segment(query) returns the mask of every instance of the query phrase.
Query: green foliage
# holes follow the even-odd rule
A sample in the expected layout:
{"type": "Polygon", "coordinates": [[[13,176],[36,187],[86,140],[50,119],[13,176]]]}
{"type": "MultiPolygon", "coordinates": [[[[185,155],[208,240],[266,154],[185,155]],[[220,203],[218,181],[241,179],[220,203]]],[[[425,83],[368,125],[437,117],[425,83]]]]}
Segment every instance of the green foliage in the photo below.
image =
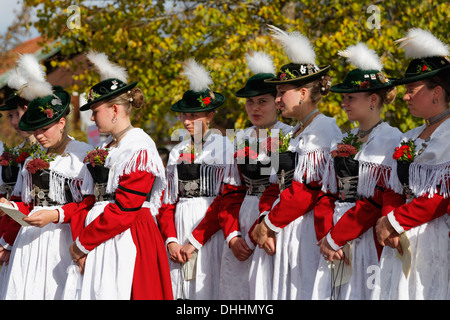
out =
{"type": "MultiPolygon", "coordinates": [[[[363,40],[382,57],[388,77],[401,77],[408,64],[402,51],[392,42],[402,37],[410,27],[426,28],[445,41],[449,32],[450,8],[449,2],[425,0],[412,3],[406,0],[392,1],[339,1],[335,0],[269,1],[259,0],[235,1],[161,1],[113,0],[104,2],[75,0],[25,0],[26,5],[37,8],[37,20],[34,24],[45,38],[60,39],[63,54],[67,56],[67,61],[53,63],[72,63],[70,59],[75,54],[93,49],[104,52],[114,61],[127,68],[132,81],[137,80],[147,99],[145,107],[133,115],[133,123],[147,130],[156,141],[167,140],[177,123],[175,114],[170,111],[170,106],[178,100],[189,87],[187,80],[180,75],[182,61],[192,56],[209,69],[215,84],[213,90],[223,93],[228,100],[215,117],[216,124],[223,128],[242,128],[249,124],[245,113],[244,99],[237,99],[233,94],[242,87],[250,75],[245,63],[244,56],[248,49],[265,51],[273,56],[277,69],[288,61],[280,46],[272,41],[267,30],[268,23],[290,31],[297,30],[309,37],[316,48],[318,65],[332,65],[330,74],[336,83],[342,81],[346,73],[352,69],[336,52],[363,40]],[[81,24],[79,29],[67,29],[66,22],[71,13],[65,10],[71,5],[79,6],[81,13],[81,24]],[[380,13],[380,28],[370,28],[366,23],[374,20],[373,12],[367,10],[371,4],[378,6],[380,13]]],[[[403,87],[400,87],[397,99],[392,105],[385,107],[384,118],[404,132],[420,124],[423,120],[410,117],[406,103],[402,101],[403,87]]],[[[340,105],[341,95],[332,93],[323,99],[319,107],[323,113],[336,117],[338,125],[345,131],[352,126],[340,105]]],[[[87,70],[75,79],[84,82],[84,88],[73,87],[73,91],[84,92],[99,80],[93,70],[87,70]]]]}

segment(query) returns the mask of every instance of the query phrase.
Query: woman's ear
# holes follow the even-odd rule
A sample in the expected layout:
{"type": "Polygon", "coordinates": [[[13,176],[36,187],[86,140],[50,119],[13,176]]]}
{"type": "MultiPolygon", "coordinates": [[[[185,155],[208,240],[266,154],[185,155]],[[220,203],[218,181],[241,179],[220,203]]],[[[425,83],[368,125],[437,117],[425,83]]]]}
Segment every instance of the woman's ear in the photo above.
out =
{"type": "Polygon", "coordinates": [[[207,112],[206,117],[208,121],[208,123],[212,120],[215,114],[215,111],[209,111],[211,112],[207,112]]]}
{"type": "Polygon", "coordinates": [[[63,132],[65,128],[66,122],[66,121],[65,117],[61,117],[63,118],[60,118],[58,122],[58,126],[61,132],[63,132]]]}

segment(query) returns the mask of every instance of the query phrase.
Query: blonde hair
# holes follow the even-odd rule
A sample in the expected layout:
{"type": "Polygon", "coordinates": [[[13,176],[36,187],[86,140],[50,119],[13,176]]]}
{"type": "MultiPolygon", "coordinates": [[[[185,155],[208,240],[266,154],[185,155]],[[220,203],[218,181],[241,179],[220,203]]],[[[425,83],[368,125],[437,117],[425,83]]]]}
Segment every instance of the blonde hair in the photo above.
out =
{"type": "Polygon", "coordinates": [[[129,115],[131,112],[132,108],[140,109],[145,103],[145,97],[141,89],[136,87],[124,93],[123,93],[108,100],[105,102],[107,103],[111,106],[115,104],[124,106],[127,114],[129,115]]]}
{"type": "Polygon", "coordinates": [[[382,108],[384,104],[385,105],[388,105],[392,103],[395,99],[397,94],[397,86],[396,88],[395,86],[387,89],[382,89],[372,92],[367,92],[368,96],[375,94],[379,97],[378,107],[382,108]]]}

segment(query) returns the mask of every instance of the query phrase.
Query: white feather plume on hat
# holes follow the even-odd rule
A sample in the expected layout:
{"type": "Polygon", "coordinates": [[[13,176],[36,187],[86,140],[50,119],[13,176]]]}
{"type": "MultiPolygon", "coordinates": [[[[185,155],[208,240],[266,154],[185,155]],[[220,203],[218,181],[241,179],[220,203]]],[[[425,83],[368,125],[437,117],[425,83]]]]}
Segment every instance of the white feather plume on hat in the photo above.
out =
{"type": "Polygon", "coordinates": [[[249,50],[246,54],[245,56],[247,64],[249,68],[253,74],[266,73],[270,73],[274,74],[275,72],[275,68],[273,64],[273,61],[270,55],[264,52],[257,51],[253,51],[249,50]]]}
{"type": "Polygon", "coordinates": [[[400,43],[399,47],[405,49],[405,54],[407,58],[417,59],[430,57],[437,56],[449,56],[449,47],[441,41],[430,32],[419,28],[413,28],[408,30],[406,37],[400,39],[395,41],[395,43],[400,43]]]}
{"type": "Polygon", "coordinates": [[[362,70],[377,70],[382,71],[383,66],[378,55],[373,49],[369,49],[365,43],[360,43],[348,47],[344,50],[338,52],[338,55],[347,58],[347,62],[362,70]]]}
{"type": "Polygon", "coordinates": [[[30,54],[19,55],[18,64],[14,72],[8,80],[8,86],[19,91],[18,92],[19,96],[26,100],[31,101],[37,98],[47,96],[53,94],[52,85],[46,81],[46,74],[43,66],[39,62],[34,55],[30,54]]]}
{"type": "Polygon", "coordinates": [[[125,83],[127,83],[128,78],[128,74],[126,69],[110,61],[109,61],[108,57],[105,53],[101,52],[102,53],[92,50],[91,50],[85,55],[94,65],[98,72],[100,76],[101,81],[112,78],[118,79],[125,83]]]}
{"type": "Polygon", "coordinates": [[[209,72],[205,68],[205,67],[200,64],[192,58],[190,58],[183,62],[183,70],[182,74],[186,76],[190,83],[190,89],[195,92],[200,92],[209,89],[209,87],[213,82],[209,72]]]}
{"type": "Polygon", "coordinates": [[[316,57],[315,53],[314,48],[307,37],[296,31],[288,33],[272,25],[267,25],[272,33],[273,38],[281,43],[285,52],[289,59],[292,63],[301,64],[312,64],[317,67],[315,63],[316,57]]]}

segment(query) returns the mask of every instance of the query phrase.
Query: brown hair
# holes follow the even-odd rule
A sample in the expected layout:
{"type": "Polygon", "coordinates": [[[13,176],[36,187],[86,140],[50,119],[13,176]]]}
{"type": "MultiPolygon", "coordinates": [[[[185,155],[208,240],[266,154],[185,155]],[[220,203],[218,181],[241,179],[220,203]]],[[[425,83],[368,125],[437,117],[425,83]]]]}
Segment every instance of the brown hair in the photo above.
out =
{"type": "Polygon", "coordinates": [[[126,109],[127,114],[130,114],[132,108],[136,108],[138,109],[142,107],[144,105],[145,101],[145,97],[141,89],[136,87],[124,93],[123,93],[108,100],[107,101],[108,104],[112,105],[114,104],[119,105],[123,105],[126,109]]]}
{"type": "Polygon", "coordinates": [[[297,88],[305,88],[309,90],[310,92],[310,98],[312,103],[315,104],[319,102],[322,96],[324,96],[328,94],[331,87],[331,80],[332,78],[328,74],[323,76],[319,79],[314,81],[302,84],[297,88]]]}
{"type": "Polygon", "coordinates": [[[444,99],[448,106],[449,103],[450,105],[450,73],[445,74],[437,75],[431,78],[425,79],[423,81],[428,89],[433,89],[438,86],[442,87],[444,91],[444,99]]]}

